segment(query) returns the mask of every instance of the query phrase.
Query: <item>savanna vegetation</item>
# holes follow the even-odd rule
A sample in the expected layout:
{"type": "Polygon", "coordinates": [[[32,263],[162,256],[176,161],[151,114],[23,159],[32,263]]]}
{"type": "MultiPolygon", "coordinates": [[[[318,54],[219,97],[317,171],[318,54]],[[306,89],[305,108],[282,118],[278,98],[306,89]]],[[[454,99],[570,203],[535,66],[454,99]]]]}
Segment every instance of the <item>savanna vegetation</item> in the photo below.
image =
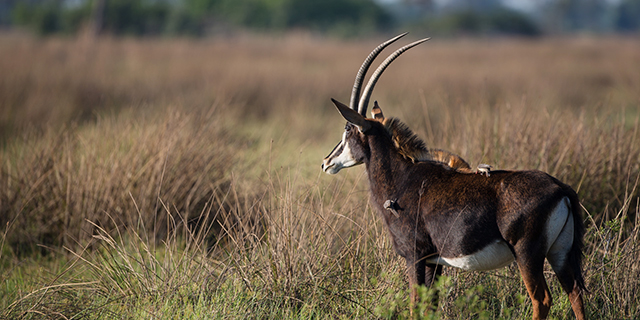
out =
{"type": "MultiPolygon", "coordinates": [[[[368,193],[363,168],[352,168],[332,177],[320,172],[320,162],[340,138],[344,122],[329,101],[330,96],[347,102],[357,68],[379,39],[344,42],[299,34],[277,37],[244,36],[201,40],[170,39],[64,38],[34,38],[23,35],[0,34],[0,319],[31,319],[388,318],[410,317],[403,259],[395,255],[381,222],[368,205],[368,193]]],[[[382,77],[373,95],[388,116],[400,117],[430,146],[450,150],[474,165],[487,162],[500,169],[543,169],[574,187],[581,198],[587,227],[584,269],[589,294],[584,298],[590,318],[638,319],[640,310],[636,293],[640,288],[640,226],[638,184],[640,177],[640,42],[618,37],[534,40],[433,40],[403,55],[382,77]]],[[[448,268],[441,283],[440,307],[431,319],[521,319],[531,317],[530,302],[514,263],[506,269],[473,274],[448,268]]],[[[554,300],[552,318],[572,319],[569,304],[550,270],[547,274],[554,300]]]]}

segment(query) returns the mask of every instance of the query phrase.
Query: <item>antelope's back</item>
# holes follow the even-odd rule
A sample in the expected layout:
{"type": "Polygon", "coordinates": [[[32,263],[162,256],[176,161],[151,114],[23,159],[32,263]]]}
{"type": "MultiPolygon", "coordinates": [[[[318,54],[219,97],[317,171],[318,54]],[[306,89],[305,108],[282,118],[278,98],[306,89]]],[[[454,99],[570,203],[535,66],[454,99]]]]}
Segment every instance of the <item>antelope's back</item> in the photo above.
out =
{"type": "Polygon", "coordinates": [[[509,221],[518,219],[524,221],[539,219],[541,215],[553,209],[558,202],[566,196],[573,202],[578,198],[572,188],[546,173],[537,170],[517,171],[505,171],[501,170],[491,171],[490,176],[461,172],[445,168],[437,164],[423,163],[415,165],[419,170],[410,174],[413,188],[423,189],[421,202],[424,203],[426,213],[433,212],[440,214],[484,214],[495,217],[499,224],[501,220],[509,221]]]}

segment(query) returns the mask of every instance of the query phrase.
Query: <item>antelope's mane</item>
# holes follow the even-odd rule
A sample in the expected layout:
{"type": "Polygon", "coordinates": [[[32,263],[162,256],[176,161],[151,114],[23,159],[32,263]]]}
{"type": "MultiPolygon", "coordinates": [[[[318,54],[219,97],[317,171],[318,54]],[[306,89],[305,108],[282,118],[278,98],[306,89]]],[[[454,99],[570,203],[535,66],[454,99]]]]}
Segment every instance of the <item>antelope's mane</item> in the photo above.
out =
{"type": "Polygon", "coordinates": [[[428,149],[423,140],[418,137],[408,126],[396,118],[386,118],[381,122],[391,137],[395,147],[401,156],[413,162],[432,161],[442,163],[459,171],[471,172],[471,168],[467,162],[457,155],[447,151],[438,149],[428,149]]]}
{"type": "Polygon", "coordinates": [[[405,158],[414,162],[431,160],[428,150],[424,141],[417,136],[408,126],[396,118],[384,118],[383,125],[391,137],[394,144],[400,154],[405,158]]]}

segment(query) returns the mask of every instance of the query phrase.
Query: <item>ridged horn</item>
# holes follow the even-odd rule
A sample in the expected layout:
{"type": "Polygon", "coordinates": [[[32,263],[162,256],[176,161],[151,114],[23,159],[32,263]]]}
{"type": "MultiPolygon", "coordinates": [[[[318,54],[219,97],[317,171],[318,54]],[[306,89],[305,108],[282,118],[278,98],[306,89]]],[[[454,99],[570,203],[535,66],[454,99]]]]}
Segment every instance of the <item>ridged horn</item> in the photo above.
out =
{"type": "Polygon", "coordinates": [[[350,107],[355,110],[358,110],[358,106],[357,104],[359,99],[364,77],[372,63],[382,50],[394,42],[408,34],[408,32],[406,32],[392,38],[381,44],[372,51],[364,61],[360,68],[358,72],[354,83],[350,100],[350,107]]]}
{"type": "Polygon", "coordinates": [[[361,115],[366,116],[367,107],[374,87],[381,75],[388,66],[398,57],[403,53],[408,50],[430,39],[431,38],[426,38],[414,42],[407,45],[397,50],[384,60],[383,62],[376,70],[372,75],[366,87],[365,88],[359,103],[358,111],[361,115]]]}

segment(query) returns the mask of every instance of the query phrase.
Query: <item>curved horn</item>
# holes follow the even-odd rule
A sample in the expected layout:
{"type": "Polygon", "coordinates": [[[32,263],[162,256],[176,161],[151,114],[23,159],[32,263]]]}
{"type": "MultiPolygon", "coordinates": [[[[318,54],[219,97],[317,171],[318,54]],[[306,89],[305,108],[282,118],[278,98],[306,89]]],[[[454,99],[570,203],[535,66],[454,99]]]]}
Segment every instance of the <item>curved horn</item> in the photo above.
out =
{"type": "Polygon", "coordinates": [[[368,103],[374,87],[381,75],[388,66],[399,56],[406,51],[430,39],[431,38],[426,38],[414,42],[407,45],[397,50],[388,57],[383,62],[376,70],[372,75],[366,87],[365,88],[359,103],[359,108],[358,110],[361,115],[366,116],[366,112],[368,103]]]}
{"type": "Polygon", "coordinates": [[[382,50],[394,42],[408,34],[408,31],[390,39],[376,47],[369,55],[364,61],[359,70],[356,76],[350,100],[350,107],[355,110],[358,110],[358,105],[357,105],[360,94],[361,88],[363,83],[363,79],[367,72],[369,67],[382,50]]]}

